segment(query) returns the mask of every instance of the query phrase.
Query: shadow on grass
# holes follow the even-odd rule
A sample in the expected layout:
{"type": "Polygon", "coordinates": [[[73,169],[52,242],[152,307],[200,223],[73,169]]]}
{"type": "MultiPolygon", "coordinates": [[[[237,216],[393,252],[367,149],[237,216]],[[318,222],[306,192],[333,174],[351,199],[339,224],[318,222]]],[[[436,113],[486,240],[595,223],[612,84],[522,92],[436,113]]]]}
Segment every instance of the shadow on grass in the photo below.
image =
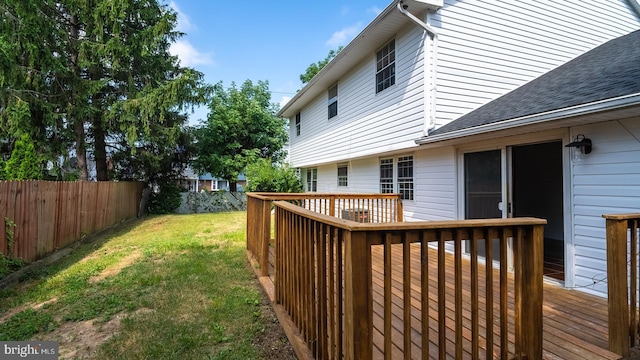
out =
{"type": "Polygon", "coordinates": [[[21,284],[3,295],[1,310],[0,340],[17,340],[32,339],[60,341],[61,356],[90,356],[101,358],[212,358],[239,359],[264,357],[254,344],[256,338],[266,338],[260,334],[279,330],[258,286],[245,256],[245,213],[228,213],[223,215],[213,214],[159,216],[124,224],[88,244],[83,244],[73,253],[50,266],[29,273],[21,284]],[[97,333],[87,339],[77,334],[60,334],[61,330],[73,331],[71,324],[87,327],[97,333]],[[111,325],[109,334],[99,333],[101,325],[111,325]]]}

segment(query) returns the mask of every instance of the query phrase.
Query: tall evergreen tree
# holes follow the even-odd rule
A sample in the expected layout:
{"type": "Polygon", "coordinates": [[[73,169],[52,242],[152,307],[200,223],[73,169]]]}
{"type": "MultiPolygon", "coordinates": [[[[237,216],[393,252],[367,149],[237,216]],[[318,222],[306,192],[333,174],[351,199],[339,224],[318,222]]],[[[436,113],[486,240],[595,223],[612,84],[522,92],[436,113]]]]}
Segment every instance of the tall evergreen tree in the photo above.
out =
{"type": "Polygon", "coordinates": [[[107,180],[109,176],[108,168],[109,147],[112,142],[124,140],[132,151],[129,156],[136,156],[135,148],[141,133],[148,140],[157,135],[152,131],[161,129],[169,114],[186,110],[190,105],[205,103],[209,89],[203,82],[203,74],[192,69],[181,67],[177,58],[168,53],[170,43],[182,35],[175,31],[176,15],[169,7],[154,0],[88,0],[84,1],[68,0],[5,0],[0,10],[4,16],[0,22],[0,67],[8,72],[0,77],[0,115],[1,123],[0,136],[17,138],[19,132],[28,132],[42,144],[51,147],[50,158],[55,159],[71,152],[75,155],[81,179],[88,179],[87,154],[92,155],[96,165],[97,180],[107,180]],[[12,109],[26,104],[30,117],[16,122],[10,116],[12,109]]]}
{"type": "Polygon", "coordinates": [[[33,143],[28,135],[24,134],[15,143],[11,156],[6,162],[3,176],[8,180],[36,180],[42,178],[42,165],[33,143]]]}

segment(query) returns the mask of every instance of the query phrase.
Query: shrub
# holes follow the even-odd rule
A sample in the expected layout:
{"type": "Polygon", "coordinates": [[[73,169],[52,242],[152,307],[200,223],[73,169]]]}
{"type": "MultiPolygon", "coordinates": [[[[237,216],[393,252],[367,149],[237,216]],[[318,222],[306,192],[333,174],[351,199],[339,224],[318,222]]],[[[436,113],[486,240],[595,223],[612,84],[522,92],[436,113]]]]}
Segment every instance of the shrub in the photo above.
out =
{"type": "Polygon", "coordinates": [[[172,213],[181,205],[181,195],[182,189],[177,183],[167,182],[168,183],[163,183],[158,186],[158,191],[151,194],[148,207],[148,212],[152,214],[165,214],[172,213]]]}
{"type": "Polygon", "coordinates": [[[262,159],[248,166],[246,171],[247,181],[246,191],[271,192],[283,192],[288,193],[303,192],[303,187],[301,181],[296,171],[287,164],[272,164],[268,159],[262,159]]]}

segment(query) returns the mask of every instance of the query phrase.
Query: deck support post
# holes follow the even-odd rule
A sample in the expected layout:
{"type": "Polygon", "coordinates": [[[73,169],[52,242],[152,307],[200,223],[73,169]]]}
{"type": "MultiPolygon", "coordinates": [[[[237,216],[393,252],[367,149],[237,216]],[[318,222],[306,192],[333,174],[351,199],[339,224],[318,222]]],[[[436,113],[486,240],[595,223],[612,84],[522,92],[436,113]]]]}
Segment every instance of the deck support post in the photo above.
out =
{"type": "Polygon", "coordinates": [[[345,360],[367,360],[372,358],[373,337],[372,332],[373,326],[372,285],[371,248],[367,242],[366,232],[353,232],[345,230],[344,242],[345,250],[345,291],[344,296],[345,300],[344,319],[345,345],[345,360]]]}
{"type": "Polygon", "coordinates": [[[260,273],[263,277],[269,275],[269,251],[271,236],[271,201],[265,200],[261,200],[261,211],[262,223],[258,225],[261,226],[260,237],[260,273]]]}
{"type": "Polygon", "coordinates": [[[607,247],[607,267],[608,289],[608,304],[609,350],[623,356],[628,356],[630,347],[629,338],[629,327],[627,259],[627,221],[616,220],[606,218],[607,247]]]}
{"type": "Polygon", "coordinates": [[[543,314],[542,310],[543,298],[543,239],[544,225],[535,225],[528,228],[523,228],[526,232],[525,236],[519,239],[520,254],[515,255],[520,256],[521,270],[521,280],[520,284],[515,284],[520,286],[519,297],[516,301],[519,305],[520,316],[515,317],[521,322],[520,326],[521,332],[521,347],[528,359],[542,359],[542,354],[543,314]]]}

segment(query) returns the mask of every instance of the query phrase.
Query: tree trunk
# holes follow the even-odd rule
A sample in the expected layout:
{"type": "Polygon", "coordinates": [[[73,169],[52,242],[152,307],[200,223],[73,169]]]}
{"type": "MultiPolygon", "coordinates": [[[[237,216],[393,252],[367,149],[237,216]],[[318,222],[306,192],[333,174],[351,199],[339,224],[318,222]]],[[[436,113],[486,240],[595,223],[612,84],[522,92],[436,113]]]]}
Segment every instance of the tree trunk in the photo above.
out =
{"type": "Polygon", "coordinates": [[[76,152],[77,168],[79,172],[79,180],[87,181],[88,179],[86,147],[85,140],[84,123],[81,119],[76,119],[74,127],[74,132],[76,140],[76,144],[75,148],[76,152]]]}
{"type": "Polygon", "coordinates": [[[93,117],[94,152],[94,154],[96,165],[96,175],[97,181],[108,181],[108,172],[106,151],[106,147],[105,134],[100,114],[93,117]]]}
{"type": "Polygon", "coordinates": [[[232,192],[237,192],[237,182],[235,181],[230,181],[229,184],[229,191],[232,192]]]}
{"type": "MultiPolygon", "coordinates": [[[[74,104],[76,95],[73,90],[74,99],[68,104],[67,115],[70,118],[74,120],[74,132],[76,143],[75,150],[76,152],[77,166],[79,173],[79,179],[84,181],[88,180],[87,160],[86,149],[84,123],[83,116],[79,115],[78,112],[74,111],[77,104],[74,104]],[[77,116],[80,118],[73,118],[77,116]]],[[[78,26],[78,20],[76,15],[72,15],[70,19],[70,34],[71,40],[74,44],[74,48],[70,56],[71,67],[76,75],[79,75],[77,45],[79,31],[78,26]]]]}
{"type": "MultiPolygon", "coordinates": [[[[92,118],[92,122],[94,143],[94,159],[96,163],[96,175],[97,181],[108,181],[108,172],[105,135],[104,124],[102,120],[102,97],[99,93],[92,97],[92,105],[97,109],[92,118]]],[[[92,77],[96,77],[100,76],[94,73],[92,77]]]]}

